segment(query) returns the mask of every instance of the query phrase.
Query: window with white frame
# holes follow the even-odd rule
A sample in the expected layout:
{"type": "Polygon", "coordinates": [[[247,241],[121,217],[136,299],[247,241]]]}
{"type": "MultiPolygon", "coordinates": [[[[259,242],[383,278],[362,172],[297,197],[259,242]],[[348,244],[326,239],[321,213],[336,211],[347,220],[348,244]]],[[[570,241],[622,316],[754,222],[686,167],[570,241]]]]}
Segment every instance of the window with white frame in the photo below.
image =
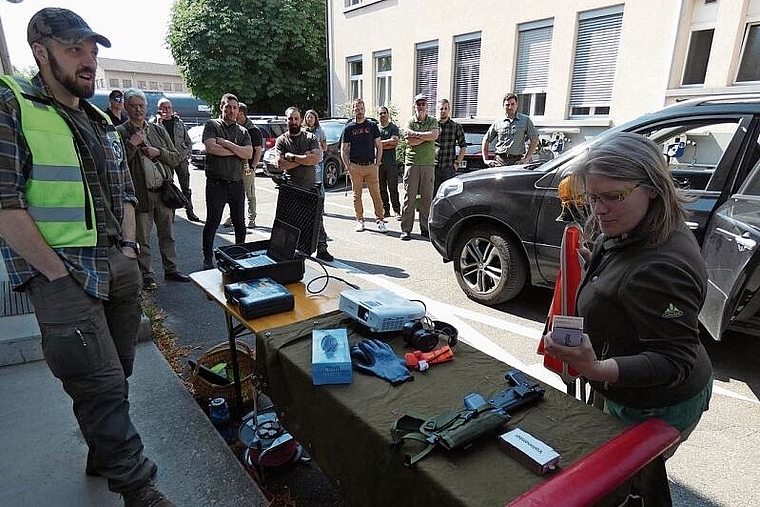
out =
{"type": "Polygon", "coordinates": [[[125,88],[131,88],[132,86],[132,80],[130,79],[122,79],[122,87],[125,88]]]}
{"type": "Polygon", "coordinates": [[[760,81],[760,67],[758,63],[760,60],[760,24],[751,24],[747,26],[743,43],[742,54],[738,70],[736,82],[745,82],[760,81]]]}
{"type": "Polygon", "coordinates": [[[415,95],[421,93],[427,95],[428,114],[435,114],[435,110],[437,99],[438,41],[416,44],[415,73],[415,95]]]}
{"type": "Polygon", "coordinates": [[[704,84],[705,77],[708,64],[713,39],[714,29],[709,29],[692,31],[691,33],[682,83],[684,85],[691,85],[704,84]]]}
{"type": "Polygon", "coordinates": [[[569,106],[571,116],[582,116],[609,115],[617,61],[623,15],[623,5],[579,13],[577,38],[572,76],[569,106]]]}
{"type": "Polygon", "coordinates": [[[112,88],[118,88],[119,86],[119,80],[114,78],[109,78],[109,86],[112,88]]]}
{"type": "Polygon", "coordinates": [[[348,99],[353,100],[359,98],[363,98],[363,62],[361,56],[347,58],[349,81],[349,94],[348,99]]]}
{"type": "Polygon", "coordinates": [[[350,7],[361,3],[363,1],[361,0],[344,0],[344,6],[346,7],[350,7]]]}
{"type": "Polygon", "coordinates": [[[374,56],[375,63],[376,85],[376,106],[389,106],[391,102],[392,78],[392,59],[390,51],[376,52],[374,56]]]}
{"type": "Polygon", "coordinates": [[[457,117],[465,117],[476,116],[478,96],[481,47],[481,33],[471,34],[455,37],[454,62],[454,81],[452,101],[452,116],[457,117]]]}
{"type": "Polygon", "coordinates": [[[545,115],[546,99],[552,40],[553,40],[553,19],[547,19],[518,25],[518,39],[516,75],[515,80],[514,93],[518,95],[520,112],[529,115],[541,116],[545,115]]]}

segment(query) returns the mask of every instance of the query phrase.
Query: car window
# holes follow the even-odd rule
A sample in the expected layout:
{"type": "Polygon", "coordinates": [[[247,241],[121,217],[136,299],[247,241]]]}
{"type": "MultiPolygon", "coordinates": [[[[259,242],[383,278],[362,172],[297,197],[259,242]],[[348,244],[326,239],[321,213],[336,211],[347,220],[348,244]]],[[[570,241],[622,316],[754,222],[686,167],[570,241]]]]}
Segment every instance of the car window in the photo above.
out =
{"type": "MultiPolygon", "coordinates": [[[[649,137],[656,143],[662,146],[662,151],[668,160],[669,169],[679,187],[694,190],[703,190],[707,189],[716,169],[735,135],[740,123],[740,118],[722,117],[718,118],[698,119],[687,121],[670,122],[644,126],[633,131],[649,137]]],[[[554,187],[574,168],[573,162],[591,146],[617,130],[613,129],[577,146],[537,169],[552,169],[560,167],[555,176],[548,176],[536,182],[536,188],[546,188],[548,184],[554,187]]]]}
{"type": "Polygon", "coordinates": [[[751,150],[751,156],[755,159],[755,163],[738,193],[747,196],[756,196],[760,197],[760,138],[758,138],[751,150]]]}
{"type": "Polygon", "coordinates": [[[192,127],[188,130],[188,134],[190,138],[192,143],[198,143],[202,142],[202,137],[204,126],[195,126],[197,127],[192,127]]]}
{"type": "Polygon", "coordinates": [[[668,167],[675,181],[680,187],[695,190],[705,190],[713,174],[735,134],[739,124],[738,119],[721,119],[707,123],[703,121],[686,123],[678,125],[670,125],[650,131],[648,136],[662,147],[662,151],[668,162],[668,167]]]}
{"type": "Polygon", "coordinates": [[[269,126],[273,135],[271,136],[274,137],[278,137],[284,133],[286,129],[285,125],[280,123],[270,123],[269,126]]]}
{"type": "Polygon", "coordinates": [[[342,122],[322,122],[320,125],[325,132],[326,140],[327,144],[332,144],[337,142],[340,140],[343,130],[346,124],[342,122]]]}

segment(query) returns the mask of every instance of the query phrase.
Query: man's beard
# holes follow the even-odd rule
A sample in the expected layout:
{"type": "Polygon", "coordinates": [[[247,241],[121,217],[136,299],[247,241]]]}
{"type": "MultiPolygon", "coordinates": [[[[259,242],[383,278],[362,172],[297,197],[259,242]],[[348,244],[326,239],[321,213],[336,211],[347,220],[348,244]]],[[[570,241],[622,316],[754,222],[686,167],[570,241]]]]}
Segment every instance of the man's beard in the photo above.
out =
{"type": "MultiPolygon", "coordinates": [[[[68,91],[73,95],[79,98],[86,99],[90,98],[94,95],[95,87],[94,81],[90,82],[88,86],[77,82],[76,73],[72,76],[66,75],[62,70],[52,52],[48,52],[51,70],[54,78],[68,91]]],[[[78,72],[86,71],[95,74],[96,70],[89,67],[82,67],[78,72]]]]}
{"type": "Polygon", "coordinates": [[[301,127],[297,125],[291,124],[288,126],[289,134],[292,135],[298,135],[301,131],[301,127]]]}

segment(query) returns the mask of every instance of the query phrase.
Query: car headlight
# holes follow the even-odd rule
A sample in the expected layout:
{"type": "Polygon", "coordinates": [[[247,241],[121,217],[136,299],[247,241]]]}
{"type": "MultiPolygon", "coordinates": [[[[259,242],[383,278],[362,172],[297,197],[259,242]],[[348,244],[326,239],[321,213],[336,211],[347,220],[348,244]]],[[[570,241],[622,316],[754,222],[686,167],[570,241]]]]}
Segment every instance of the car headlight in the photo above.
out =
{"type": "Polygon", "coordinates": [[[450,197],[458,194],[463,191],[463,183],[459,178],[455,177],[444,182],[440,185],[435,197],[435,199],[440,199],[450,197]]]}

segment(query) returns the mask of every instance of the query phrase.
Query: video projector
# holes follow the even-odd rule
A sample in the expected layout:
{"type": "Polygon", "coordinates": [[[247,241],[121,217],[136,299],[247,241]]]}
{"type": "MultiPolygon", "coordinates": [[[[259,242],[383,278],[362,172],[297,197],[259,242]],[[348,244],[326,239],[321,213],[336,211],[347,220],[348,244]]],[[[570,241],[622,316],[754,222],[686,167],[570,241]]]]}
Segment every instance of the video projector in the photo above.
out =
{"type": "Polygon", "coordinates": [[[386,332],[401,331],[405,323],[421,319],[426,313],[423,305],[401,297],[390,291],[383,289],[355,290],[349,289],[341,292],[339,299],[339,309],[366,326],[373,332],[386,332]]]}

